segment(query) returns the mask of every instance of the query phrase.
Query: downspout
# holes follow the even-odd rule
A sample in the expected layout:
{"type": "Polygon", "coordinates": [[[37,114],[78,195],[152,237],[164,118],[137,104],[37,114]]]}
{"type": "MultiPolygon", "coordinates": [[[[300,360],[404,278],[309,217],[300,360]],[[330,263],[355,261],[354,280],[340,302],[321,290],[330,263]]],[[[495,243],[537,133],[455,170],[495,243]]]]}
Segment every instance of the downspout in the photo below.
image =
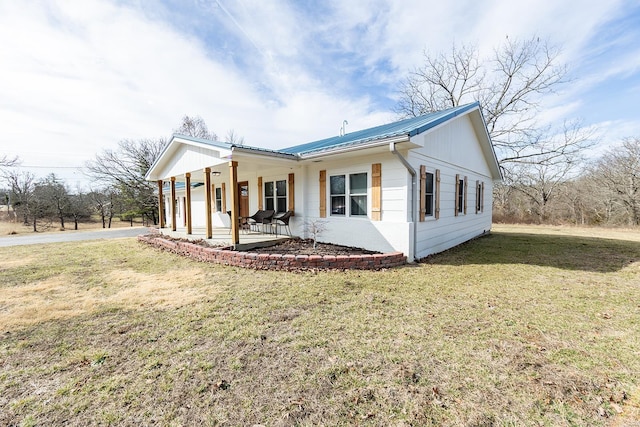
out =
{"type": "Polygon", "coordinates": [[[417,237],[417,220],[416,197],[417,175],[416,171],[407,160],[407,159],[398,152],[395,147],[396,142],[390,142],[389,145],[390,152],[396,155],[400,161],[405,167],[412,176],[411,185],[411,195],[412,193],[411,202],[411,219],[413,223],[413,257],[416,261],[417,237]]]}

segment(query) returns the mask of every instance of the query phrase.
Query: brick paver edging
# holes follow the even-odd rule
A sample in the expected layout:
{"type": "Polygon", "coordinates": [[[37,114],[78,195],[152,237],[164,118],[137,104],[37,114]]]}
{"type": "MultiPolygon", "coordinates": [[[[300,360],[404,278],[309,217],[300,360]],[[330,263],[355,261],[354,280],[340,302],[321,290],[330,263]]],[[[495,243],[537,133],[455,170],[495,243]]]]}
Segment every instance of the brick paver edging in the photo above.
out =
{"type": "Polygon", "coordinates": [[[240,252],[227,248],[207,247],[188,242],[165,239],[159,235],[138,235],[138,240],[158,248],[202,261],[241,267],[268,270],[313,270],[334,269],[345,270],[350,269],[375,270],[399,266],[406,263],[406,256],[401,252],[396,252],[380,254],[346,255],[331,256],[327,255],[314,255],[270,254],[250,252],[240,252]]]}

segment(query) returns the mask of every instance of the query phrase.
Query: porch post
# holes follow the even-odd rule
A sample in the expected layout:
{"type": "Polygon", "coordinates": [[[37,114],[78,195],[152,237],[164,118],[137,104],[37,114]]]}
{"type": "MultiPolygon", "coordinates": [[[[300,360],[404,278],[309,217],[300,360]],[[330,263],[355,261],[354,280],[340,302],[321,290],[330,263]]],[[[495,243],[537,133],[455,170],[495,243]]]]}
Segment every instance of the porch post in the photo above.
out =
{"type": "Polygon", "coordinates": [[[211,240],[212,236],[212,227],[211,190],[211,171],[208,167],[204,169],[205,202],[205,206],[206,230],[206,238],[211,240]]]}
{"type": "Polygon", "coordinates": [[[159,223],[159,227],[164,229],[165,225],[164,212],[164,204],[163,187],[163,183],[162,179],[157,181],[158,189],[158,211],[159,217],[158,216],[159,223]]]}
{"type": "Polygon", "coordinates": [[[188,235],[192,234],[192,226],[191,203],[191,173],[185,173],[185,187],[186,197],[185,206],[186,226],[188,235]]]}
{"type": "Polygon", "coordinates": [[[238,192],[237,177],[237,170],[238,162],[234,161],[229,161],[230,173],[230,177],[231,206],[231,225],[232,243],[235,248],[235,245],[239,244],[239,234],[238,205],[238,197],[237,190],[238,192]]]}
{"type": "Polygon", "coordinates": [[[175,177],[171,177],[171,185],[170,189],[171,197],[171,204],[170,209],[171,207],[172,227],[172,231],[176,231],[177,227],[176,224],[177,220],[176,211],[176,191],[175,182],[176,178],[175,177]]]}

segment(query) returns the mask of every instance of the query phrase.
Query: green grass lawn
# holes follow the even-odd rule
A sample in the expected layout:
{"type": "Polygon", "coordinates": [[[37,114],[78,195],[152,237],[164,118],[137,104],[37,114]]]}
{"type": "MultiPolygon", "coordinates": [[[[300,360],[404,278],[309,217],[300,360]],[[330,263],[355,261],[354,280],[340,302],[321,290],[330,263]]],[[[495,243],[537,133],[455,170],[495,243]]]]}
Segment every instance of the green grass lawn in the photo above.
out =
{"type": "Polygon", "coordinates": [[[611,233],[537,227],[496,227],[493,234],[431,258],[425,263],[379,272],[276,273],[204,264],[146,247],[133,239],[6,248],[0,248],[0,425],[237,425],[522,426],[624,425],[637,419],[640,378],[640,232],[611,233]]]}

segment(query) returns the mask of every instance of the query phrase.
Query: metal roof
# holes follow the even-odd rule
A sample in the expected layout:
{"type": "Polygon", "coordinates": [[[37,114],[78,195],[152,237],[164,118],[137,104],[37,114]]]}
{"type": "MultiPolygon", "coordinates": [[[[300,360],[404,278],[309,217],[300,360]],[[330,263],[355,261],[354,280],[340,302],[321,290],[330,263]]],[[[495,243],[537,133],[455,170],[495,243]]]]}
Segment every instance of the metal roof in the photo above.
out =
{"type": "Polygon", "coordinates": [[[479,108],[479,103],[475,102],[445,110],[432,113],[387,124],[349,133],[342,136],[337,136],[295,146],[278,150],[282,153],[301,155],[313,152],[329,150],[341,147],[352,145],[393,137],[405,135],[411,137],[417,135],[426,131],[474,108],[479,108]]]}

